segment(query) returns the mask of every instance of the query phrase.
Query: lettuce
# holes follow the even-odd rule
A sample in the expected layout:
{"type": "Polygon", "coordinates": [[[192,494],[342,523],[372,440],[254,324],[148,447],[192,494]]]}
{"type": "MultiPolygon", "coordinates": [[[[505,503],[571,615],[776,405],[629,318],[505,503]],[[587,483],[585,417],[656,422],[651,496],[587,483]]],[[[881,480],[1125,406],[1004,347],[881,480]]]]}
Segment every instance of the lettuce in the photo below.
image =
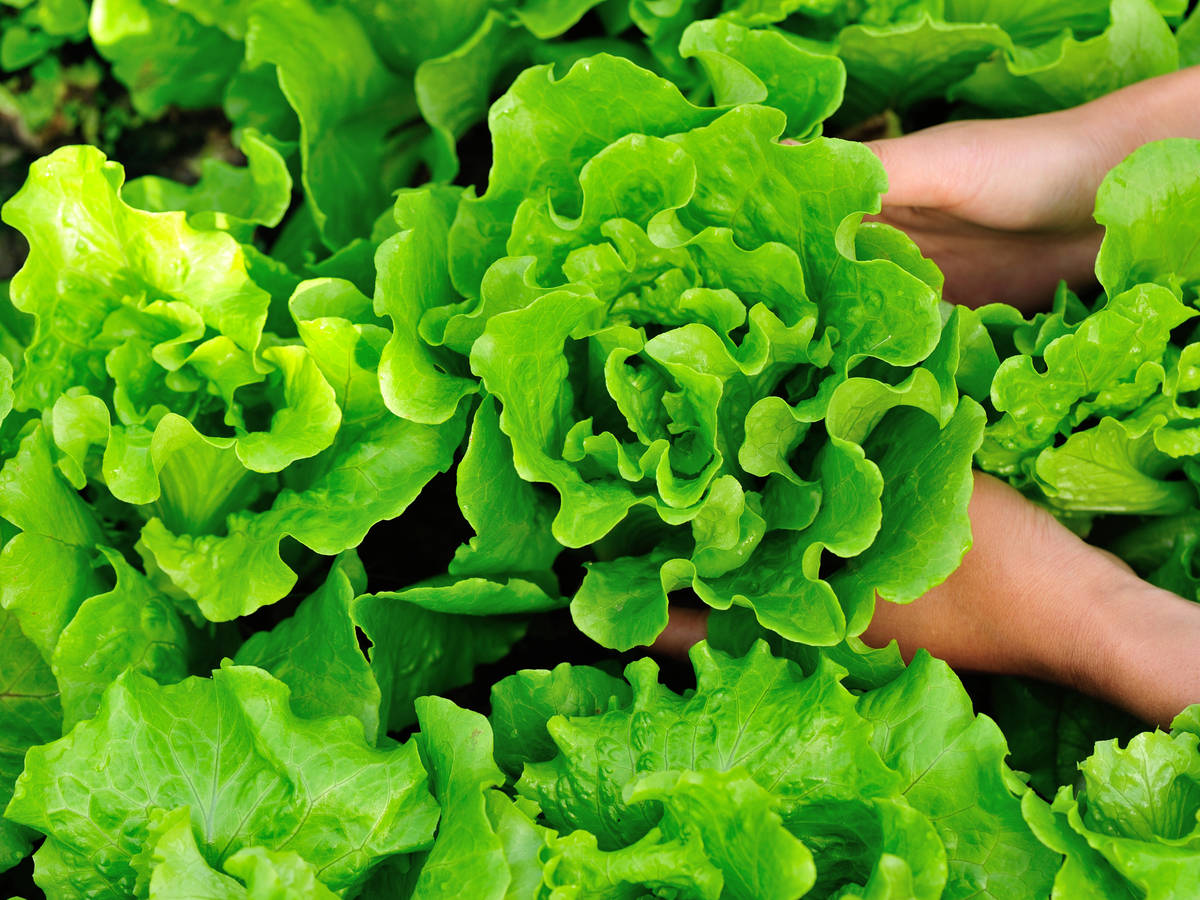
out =
{"type": "MultiPolygon", "coordinates": [[[[61,735],[61,711],[57,687],[52,672],[35,647],[21,632],[13,615],[0,609],[0,636],[3,640],[4,654],[0,661],[0,723],[3,727],[4,740],[0,745],[0,801],[6,805],[12,796],[12,787],[24,767],[25,752],[30,747],[46,743],[61,735]]],[[[0,869],[9,869],[28,854],[33,833],[5,815],[0,820],[0,869]]]]}
{"type": "Polygon", "coordinates": [[[511,615],[514,611],[535,612],[555,607],[559,602],[530,583],[514,579],[504,584],[478,579],[419,584],[400,592],[362,593],[365,577],[353,554],[339,558],[324,585],[301,603],[295,614],[271,630],[254,633],[236,653],[235,663],[263,668],[292,688],[291,706],[300,716],[351,715],[360,719],[369,743],[415,722],[414,701],[427,693],[446,691],[470,682],[476,665],[497,661],[522,636],[525,622],[511,615]],[[360,648],[360,633],[371,646],[366,658],[360,648]],[[497,612],[510,613],[506,618],[488,614],[497,612]]]}
{"type": "MultiPolygon", "coordinates": [[[[472,392],[483,392],[459,493],[508,485],[513,512],[492,522],[475,520],[479,544],[496,543],[486,529],[519,519],[544,564],[553,546],[598,548],[571,609],[577,625],[594,640],[621,649],[650,642],[666,624],[667,592],[687,586],[713,607],[750,606],[764,625],[794,640],[828,645],[866,626],[876,591],[889,600],[910,601],[951,571],[965,549],[969,462],[983,421],[972,400],[960,404],[946,365],[958,354],[956,331],[942,329],[936,291],[941,284],[905,238],[880,226],[859,227],[860,216],[877,209],[883,176],[873,156],[855,145],[820,138],[795,148],[778,144],[786,117],[769,107],[701,108],[686,101],[671,84],[618,58],[600,56],[580,63],[558,81],[545,68],[526,71],[491,113],[496,156],[488,190],[481,198],[436,187],[400,196],[396,209],[402,232],[383,245],[377,311],[390,316],[396,328],[380,362],[387,403],[401,417],[441,422],[472,392]],[[488,460],[476,442],[497,427],[512,445],[488,460]],[[513,478],[511,465],[521,480],[554,487],[557,511],[513,478]],[[825,551],[848,562],[828,580],[819,575],[825,551]],[[936,510],[939,532],[920,524],[936,510]],[[612,105],[621,96],[638,96],[638,104],[612,105]]],[[[830,60],[799,52],[785,64],[825,70],[830,60]]],[[[796,82],[793,91],[827,90],[824,76],[796,82]]],[[[833,104],[810,99],[796,107],[826,112],[833,104]]],[[[791,121],[803,133],[817,123],[791,121]]]]}
{"type": "Polygon", "coordinates": [[[84,0],[9,0],[7,5],[15,9],[7,11],[13,18],[5,24],[0,41],[0,69],[8,71],[17,70],[46,58],[63,43],[80,40],[86,35],[88,10],[84,0]]]}
{"type": "Polygon", "coordinates": [[[765,0],[343,0],[0,0],[0,120],[20,149],[2,155],[0,281],[0,870],[15,869],[12,891],[56,897],[266,898],[843,898],[1187,896],[1196,862],[1197,740],[1194,709],[1169,734],[1145,733],[1070,694],[994,689],[995,724],[943,663],[861,643],[876,602],[909,602],[950,575],[968,547],[972,464],[997,472],[1172,591],[1200,596],[1195,335],[1198,142],[1147,146],[1114,171],[1098,196],[1100,299],[1059,291],[1052,311],[1026,319],[1010,308],[956,309],[940,301],[941,274],[903,234],[873,222],[887,178],[867,148],[823,133],[864,134],[961,115],[1022,113],[1068,106],[1195,58],[1197,20],[1180,0],[1036,2],[765,0]],[[709,640],[692,651],[695,678],[623,652],[653,642],[667,621],[668,601],[711,610],[709,640]]]}
{"type": "Polygon", "coordinates": [[[245,250],[228,232],[193,228],[183,212],[144,213],[120,198],[121,169],[90,148],[67,148],[38,163],[25,187],[4,209],[4,218],[25,233],[34,250],[11,286],[14,307],[33,317],[33,333],[12,388],[17,411],[41,410],[41,422],[28,421],[19,453],[0,472],[0,483],[12,482],[6,517],[25,533],[53,534],[82,548],[107,540],[98,516],[69,491],[99,483],[112,498],[122,533],[112,541],[128,551],[132,542],[165,589],[214,622],[233,618],[285,597],[297,578],[279,556],[279,543],[289,535],[320,554],[333,555],[359,544],[372,524],[398,516],[433,475],[449,466],[462,424],[433,428],[398,420],[384,407],[374,366],[387,333],[371,317],[368,300],[346,282],[326,279],[306,282],[290,297],[284,336],[264,332],[273,298],[251,278],[245,250]],[[17,509],[30,503],[23,480],[40,477],[80,523],[70,534],[25,523],[17,509]],[[381,485],[365,503],[363,485],[381,485]]]}
{"type": "Polygon", "coordinates": [[[799,45],[835,52],[847,67],[847,93],[836,120],[848,126],[885,111],[906,113],[924,102],[949,99],[990,115],[1017,115],[1075,106],[1133,82],[1179,68],[1181,51],[1170,26],[1180,22],[1185,5],[1175,2],[1161,4],[1148,0],[1083,0],[1079,2],[993,3],[911,0],[907,2],[761,2],[757,0],[656,4],[631,1],[631,18],[644,33],[665,72],[685,84],[690,76],[675,48],[690,21],[718,15],[723,20],[753,28],[775,28],[799,45]]]}
{"type": "Polygon", "coordinates": [[[680,696],[657,683],[655,666],[646,659],[627,667],[628,686],[585,667],[517,673],[493,688],[493,726],[510,749],[498,754],[513,770],[518,746],[526,752],[516,790],[540,809],[545,823],[560,835],[548,837],[547,884],[599,890],[601,877],[631,885],[678,885],[688,896],[773,897],[812,895],[864,896],[967,897],[986,891],[1001,896],[1044,896],[1055,868],[1053,856],[1036,842],[1020,815],[1016,781],[1003,764],[1004,742],[993,722],[974,716],[964,692],[943,664],[921,655],[901,677],[857,699],[838,683],[845,670],[823,658],[809,675],[758,645],[740,660],[698,645],[693,651],[697,688],[680,696]],[[548,704],[545,678],[569,689],[548,704]],[[532,696],[545,705],[537,711],[523,698],[532,696]]]}
{"type": "Polygon", "coordinates": [[[323,883],[339,891],[361,882],[375,862],[395,853],[417,850],[430,841],[437,815],[414,744],[373,750],[364,744],[358,723],[346,718],[300,720],[289,711],[287,687],[256,668],[227,667],[214,672],[211,679],[194,678],[166,688],[132,672],[117,679],[94,717],[57,742],[30,751],[5,816],[12,821],[37,828],[49,837],[35,855],[39,883],[51,894],[129,897],[144,878],[172,877],[160,868],[174,869],[187,887],[191,877],[180,856],[191,853],[193,865],[232,865],[235,870],[252,868],[239,852],[249,848],[289,852],[319,869],[323,883]],[[327,840],[330,830],[342,835],[345,845],[327,840]]]}
{"type": "Polygon", "coordinates": [[[1097,896],[1162,898],[1187,896],[1200,852],[1197,824],[1200,807],[1200,731],[1194,706],[1176,719],[1169,735],[1156,731],[1137,735],[1122,749],[1115,740],[1096,744],[1095,753],[1081,763],[1082,780],[1078,788],[1062,786],[1050,805],[1030,793],[1023,799],[1023,811],[1031,827],[1047,845],[1066,857],[1055,880],[1053,897],[1097,896]]]}
{"type": "MultiPolygon", "coordinates": [[[[1018,352],[1001,361],[991,386],[991,404],[1001,416],[988,427],[978,458],[981,467],[1002,475],[1067,512],[1162,516],[1190,514],[1197,502],[1192,457],[1197,453],[1194,392],[1197,383],[1196,348],[1191,339],[1200,274],[1193,250],[1198,235],[1192,213],[1200,193],[1200,142],[1179,140],[1147,144],[1114,169],[1102,185],[1096,200],[1096,218],[1106,229],[1095,272],[1105,293],[1090,311],[1064,290],[1052,312],[1021,324],[1010,336],[1018,352]]],[[[1171,549],[1158,544],[1139,552],[1137,538],[1121,536],[1122,553],[1149,570],[1166,564],[1171,549]]]]}

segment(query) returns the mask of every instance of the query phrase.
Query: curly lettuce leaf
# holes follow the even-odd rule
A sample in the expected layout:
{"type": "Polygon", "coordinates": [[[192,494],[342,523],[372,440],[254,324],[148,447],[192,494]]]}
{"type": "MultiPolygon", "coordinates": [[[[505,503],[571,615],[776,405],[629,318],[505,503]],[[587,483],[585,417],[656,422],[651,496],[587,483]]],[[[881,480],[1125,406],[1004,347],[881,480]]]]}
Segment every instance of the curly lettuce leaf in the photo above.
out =
{"type": "Polygon", "coordinates": [[[112,64],[114,73],[128,88],[135,108],[145,116],[159,116],[170,106],[200,108],[219,105],[226,86],[243,59],[243,45],[210,22],[206,23],[172,4],[149,0],[96,0],[91,5],[89,33],[96,48],[112,64]]]}
{"type": "Polygon", "coordinates": [[[873,744],[886,764],[902,775],[902,791],[909,803],[932,821],[946,849],[949,874],[946,897],[990,896],[1044,898],[1055,869],[1055,857],[1040,845],[1022,818],[1019,802],[1011,787],[1015,778],[1005,763],[1008,750],[1003,734],[992,719],[974,715],[970,698],[950,668],[922,651],[896,680],[860,698],[859,712],[876,726],[873,744]]]}
{"type": "Polygon", "coordinates": [[[543,882],[541,854],[545,845],[544,831],[499,790],[505,778],[493,759],[491,731],[485,718],[439,697],[422,697],[416,704],[421,730],[415,738],[431,780],[431,789],[443,812],[435,844],[419,865],[412,896],[424,900],[458,897],[466,890],[484,900],[504,900],[537,895],[543,882]]]}
{"type": "Polygon", "coordinates": [[[317,554],[332,556],[358,545],[375,523],[400,516],[432,476],[449,468],[464,427],[464,411],[443,426],[428,426],[397,418],[384,405],[376,369],[387,335],[370,314],[370,302],[346,281],[319,278],[299,287],[289,303],[301,338],[323,384],[329,385],[342,421],[331,446],[303,465],[290,468],[269,507],[260,511],[240,510],[229,514],[221,531],[175,531],[163,518],[151,518],[142,530],[139,550],[181,590],[194,599],[207,617],[216,622],[231,619],[283,598],[296,582],[296,574],[280,557],[280,543],[291,536],[317,554]]]}
{"type": "Polygon", "coordinates": [[[277,900],[332,900],[338,896],[321,881],[313,865],[294,852],[269,850],[260,846],[244,848],[226,859],[222,871],[212,868],[197,844],[189,807],[180,807],[168,812],[158,809],[151,811],[147,845],[134,860],[140,893],[156,900],[277,900]]]}
{"type": "Polygon", "coordinates": [[[664,841],[700,841],[711,866],[721,873],[723,886],[720,896],[736,900],[753,900],[757,898],[783,900],[805,894],[816,881],[817,874],[810,850],[784,827],[777,809],[777,799],[739,768],[721,772],[697,771],[651,773],[630,784],[623,799],[636,803],[658,802],[664,813],[657,826],[664,841]]]}
{"type": "Polygon", "coordinates": [[[1053,797],[1059,785],[1073,783],[1078,775],[1078,763],[1090,756],[1097,741],[1115,738],[1125,741],[1145,728],[1141,721],[1099,700],[1079,694],[1066,688],[1017,677],[997,677],[988,680],[992,715],[1000,726],[1009,745],[1013,767],[1029,774],[1029,784],[1043,797],[1053,797]]]}
{"type": "MultiPolygon", "coordinates": [[[[698,677],[697,690],[678,696],[657,683],[648,660],[628,667],[632,696],[614,678],[582,666],[516,674],[495,686],[492,722],[498,736],[497,752],[510,772],[525,764],[517,790],[539,804],[546,822],[565,836],[550,843],[583,867],[582,859],[620,871],[636,871],[636,860],[648,860],[667,843],[698,837],[730,890],[730,870],[719,863],[721,814],[713,810],[698,817],[714,827],[711,835],[693,822],[683,832],[670,830],[672,791],[686,783],[702,795],[719,781],[726,798],[742,778],[765,789],[785,828],[812,852],[818,893],[840,888],[848,896],[1045,897],[1058,864],[1022,820],[1019,798],[1025,789],[1004,762],[1008,748],[992,720],[974,715],[964,689],[947,666],[921,653],[909,668],[855,698],[837,684],[844,673],[820,651],[807,675],[760,644],[739,660],[699,645],[692,654],[698,677]]],[[[766,842],[771,829],[764,823],[752,829],[766,842]]]]}
{"type": "Polygon", "coordinates": [[[54,467],[51,445],[39,423],[24,435],[15,453],[0,467],[0,518],[21,531],[5,543],[0,555],[0,605],[17,617],[23,630],[48,665],[60,635],[85,599],[104,592],[108,586],[96,571],[97,546],[105,542],[105,533],[95,514],[54,467]]]}
{"type": "Polygon", "coordinates": [[[1096,218],[1106,229],[1095,271],[1108,294],[1090,311],[1062,292],[1051,314],[1037,316],[1012,331],[1013,353],[997,367],[991,387],[991,403],[1002,415],[989,426],[977,459],[982,468],[1005,476],[1019,485],[1035,487],[1054,506],[1068,511],[1163,515],[1184,514],[1196,505],[1196,489],[1182,474],[1198,449],[1193,392],[1200,381],[1196,349],[1184,329],[1196,314],[1193,305],[1199,271],[1193,258],[1197,234],[1190,214],[1200,194],[1196,171],[1197,141],[1162,141],[1139,149],[1110,173],[1097,193],[1096,218]]]}
{"type": "Polygon", "coordinates": [[[476,392],[476,387],[465,371],[454,372],[451,361],[421,340],[417,328],[426,310],[451,304],[458,300],[451,283],[447,253],[447,241],[461,192],[452,188],[427,188],[399,193],[393,212],[401,231],[381,244],[375,259],[378,271],[374,297],[375,314],[391,318],[394,328],[382,352],[379,367],[381,388],[387,407],[397,415],[420,423],[437,424],[453,416],[462,398],[476,392]]]}
{"type": "Polygon", "coordinates": [[[50,665],[59,686],[65,733],[76,723],[92,716],[109,684],[125,671],[138,671],[163,684],[178,682],[188,674],[189,637],[174,603],[159,593],[143,575],[135,570],[116,551],[100,548],[115,575],[115,585],[111,591],[85,599],[58,637],[50,665]]]}
{"type": "Polygon", "coordinates": [[[514,580],[504,584],[476,579],[441,579],[397,592],[364,594],[365,578],[354,554],[340,556],[322,587],[302,601],[295,614],[272,629],[252,635],[238,651],[235,662],[264,668],[291,688],[293,709],[301,716],[352,715],[361,720],[367,741],[373,743],[388,731],[402,729],[414,721],[414,700],[427,694],[445,692],[470,682],[476,666],[501,659],[526,630],[523,621],[493,614],[539,611],[557,603],[531,584],[514,580]]]}
{"type": "Polygon", "coordinates": [[[157,352],[176,368],[185,348],[211,328],[247,354],[258,350],[270,298],[246,275],[243,251],[234,239],[224,233],[195,231],[180,213],[147,213],[127,205],[118,197],[124,170],[92,147],[67,147],[34,163],[27,184],[3,207],[3,220],[23,233],[33,248],[24,266],[10,282],[12,305],[35,318],[35,327],[15,389],[17,408],[46,408],[69,387],[80,386],[98,393],[109,384],[104,358],[120,338],[109,318],[125,308],[134,317],[139,307],[166,319],[157,352]]]}
{"type": "Polygon", "coordinates": [[[1179,51],[1171,29],[1153,0],[1111,0],[1109,25],[1098,36],[1079,38],[1067,29],[1045,43],[1032,46],[1014,45],[1002,60],[987,60],[950,92],[951,96],[983,108],[995,115],[1021,115],[1076,106],[1138,81],[1179,69],[1179,51]]]}
{"type": "Polygon", "coordinates": [[[181,210],[189,213],[189,220],[197,230],[225,230],[244,242],[249,242],[257,226],[275,227],[281,222],[291,203],[292,179],[283,157],[270,141],[252,129],[245,129],[239,135],[239,148],[247,159],[246,167],[234,166],[217,158],[206,158],[201,162],[199,179],[195,184],[185,185],[173,180],[151,175],[135,179],[124,186],[121,197],[130,205],[154,212],[181,210]]]}
{"type": "Polygon", "coordinates": [[[308,718],[338,715],[353,716],[361,721],[366,741],[373,745],[380,734],[380,689],[359,646],[351,611],[354,598],[365,586],[365,574],[353,553],[337,558],[323,585],[302,601],[294,614],[274,627],[251,635],[233,657],[236,665],[253,666],[266,670],[289,687],[291,706],[298,716],[308,718]]]}
{"type": "Polygon", "coordinates": [[[1092,756],[1081,763],[1082,783],[1077,790],[1063,786],[1049,807],[1032,797],[1025,798],[1024,813],[1043,842],[1066,856],[1055,882],[1055,897],[1077,896],[1170,898],[1187,896],[1200,852],[1200,730],[1193,706],[1178,716],[1169,735],[1159,731],[1139,733],[1123,748],[1115,741],[1099,742],[1092,756]]]}
{"type": "Polygon", "coordinates": [[[1005,29],[986,21],[945,21],[924,13],[920,18],[889,24],[853,24],[837,34],[837,51],[847,68],[847,98],[840,114],[849,121],[858,121],[888,109],[905,109],[922,100],[943,95],[974,72],[981,63],[1012,45],[1005,29]]]}
{"type": "Polygon", "coordinates": [[[405,160],[393,158],[396,130],[416,113],[411,84],[382,65],[363,26],[346,8],[314,6],[305,0],[288,0],[279,3],[257,4],[250,8],[245,55],[250,66],[272,65],[277,70],[280,88],[299,119],[303,186],[317,229],[331,251],[368,234],[388,192],[406,180],[405,160]]]}
{"type": "Polygon", "coordinates": [[[1096,264],[1096,274],[1111,297],[1142,283],[1155,283],[1168,288],[1185,301],[1194,301],[1200,282],[1200,255],[1196,251],[1199,232],[1194,211],[1200,203],[1200,178],[1197,166],[1200,159],[1200,140],[1176,139],[1151,143],[1139,148],[1109,173],[1096,195],[1096,220],[1105,227],[1105,236],[1096,264]]]}
{"type": "Polygon", "coordinates": [[[494,400],[484,397],[474,416],[466,449],[457,469],[457,496],[460,509],[477,535],[458,548],[450,565],[450,573],[457,577],[480,576],[485,578],[512,575],[545,584],[555,579],[548,572],[563,547],[552,534],[553,505],[529,483],[521,479],[513,466],[500,465],[499,461],[511,458],[511,443],[501,430],[494,400]]]}
{"type": "MultiPolygon", "coordinates": [[[[609,542],[572,603],[574,620],[591,637],[620,650],[651,641],[666,623],[666,593],[687,585],[717,609],[737,603],[754,607],[763,622],[794,639],[830,645],[866,623],[876,588],[894,599],[911,599],[948,574],[965,548],[965,518],[946,531],[907,521],[920,507],[965,506],[967,470],[978,426],[969,406],[956,413],[957,330],[942,349],[937,275],[904,236],[873,226],[856,233],[861,217],[877,208],[884,181],[877,160],[858,145],[818,138],[798,147],[779,144],[789,118],[768,106],[739,105],[725,112],[693,106],[669,84],[625,60],[603,55],[582,60],[556,81],[547,68],[526,71],[491,112],[496,161],[484,196],[435,189],[401,196],[396,211],[405,230],[380,252],[392,269],[375,301],[397,329],[384,352],[388,407],[420,421],[443,421],[478,380],[489,397],[478,413],[474,445],[495,409],[519,479],[552,486],[560,503],[545,534],[546,504],[535,491],[517,491],[506,449],[466,457],[459,491],[483,482],[505,491],[535,532],[524,546],[542,565],[556,549],[609,542]],[[825,550],[844,558],[862,555],[895,517],[893,532],[913,538],[864,556],[846,577],[845,606],[819,574],[825,550]],[[944,464],[913,457],[883,460],[887,476],[871,457],[908,430],[940,443],[944,464]],[[956,476],[917,503],[910,469],[927,465],[931,471],[950,465],[956,476]],[[893,556],[915,553],[908,583],[884,584],[893,556]],[[927,427],[887,412],[905,405],[926,411],[935,420],[927,427]],[[638,97],[618,115],[608,114],[612,96],[638,97]],[[929,358],[930,371],[907,371],[929,358]],[[659,519],[658,538],[645,526],[659,519]]],[[[810,105],[792,117],[808,132],[837,101],[840,68],[835,59],[797,50],[785,59],[811,80],[798,79],[793,96],[810,105]]],[[[773,41],[730,23],[688,32],[721,77],[736,78],[735,59],[756,59],[773,41]]],[[[749,80],[726,97],[764,95],[749,80]]],[[[472,521],[484,547],[489,522],[472,521]]],[[[517,573],[531,564],[513,558],[517,573]]]]}
{"type": "MultiPolygon", "coordinates": [[[[527,763],[517,790],[538,802],[547,822],[561,832],[576,828],[592,833],[600,850],[634,852],[629,848],[659,833],[662,806],[633,803],[640,778],[656,783],[654,773],[728,771],[737,767],[769,794],[785,829],[805,843],[815,862],[818,891],[867,882],[881,854],[904,854],[919,877],[918,896],[938,897],[946,877],[944,851],[930,824],[899,797],[899,775],[886,766],[871,746],[872,726],[855,712],[855,699],[837,683],[841,671],[826,661],[805,678],[786,661],[773,659],[762,644],[743,659],[732,659],[700,645],[692,652],[698,678],[696,692],[678,696],[657,684],[655,667],[648,661],[635,662],[625,672],[634,690],[631,703],[593,716],[551,717],[547,728],[560,753],[550,761],[527,763]]],[[[656,778],[670,784],[667,774],[656,778]]]]}
{"type": "MultiPolygon", "coordinates": [[[[52,741],[62,734],[61,711],[58,687],[52,673],[35,646],[21,633],[16,617],[0,608],[0,639],[5,649],[0,658],[0,736],[0,802],[6,805],[12,796],[14,783],[23,769],[26,751],[31,747],[52,741]]],[[[10,818],[0,815],[0,871],[7,870],[22,860],[30,852],[33,833],[10,818]]]]}
{"type": "Polygon", "coordinates": [[[555,757],[557,749],[547,729],[547,722],[556,715],[571,717],[600,715],[612,706],[626,706],[631,700],[631,689],[626,681],[597,669],[563,663],[552,670],[521,670],[492,686],[490,724],[494,732],[496,762],[511,776],[518,777],[525,762],[545,762],[555,757]]]}
{"type": "Polygon", "coordinates": [[[151,836],[150,810],[188,807],[194,835],[206,858],[221,866],[244,847],[292,851],[317,867],[330,890],[343,890],[361,883],[372,865],[387,856],[427,847],[437,815],[414,744],[372,750],[363,742],[361,724],[352,718],[298,719],[290,710],[287,687],[259,669],[227,666],[208,679],[192,678],[166,688],[137,673],[125,673],[106,692],[95,717],[80,724],[66,738],[31,751],[5,815],[48,836],[36,856],[39,880],[48,891],[104,897],[130,896],[136,879],[135,857],[151,836]]]}
{"type": "Polygon", "coordinates": [[[726,19],[693,22],[683,33],[680,42],[680,54],[684,59],[695,58],[705,70],[717,106],[729,106],[745,103],[763,103],[783,110],[787,116],[787,133],[794,138],[806,138],[820,133],[821,123],[836,111],[841,102],[846,76],[844,66],[832,55],[814,53],[792,43],[780,32],[742,28],[726,19]]]}

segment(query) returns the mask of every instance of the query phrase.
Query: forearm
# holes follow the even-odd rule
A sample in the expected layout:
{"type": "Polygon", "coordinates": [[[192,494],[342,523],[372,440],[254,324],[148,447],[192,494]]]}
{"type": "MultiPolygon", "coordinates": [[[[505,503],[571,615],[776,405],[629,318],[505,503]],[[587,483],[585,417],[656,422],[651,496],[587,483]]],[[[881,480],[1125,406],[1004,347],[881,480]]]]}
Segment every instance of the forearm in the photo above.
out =
{"type": "Polygon", "coordinates": [[[1200,606],[1145,583],[1117,558],[1083,542],[1048,514],[996,479],[977,474],[970,510],[974,542],[961,566],[942,584],[909,605],[878,601],[875,616],[862,639],[877,648],[894,639],[907,659],[922,646],[959,669],[1027,676],[1067,685],[1120,706],[1149,721],[1165,724],[1189,703],[1200,702],[1200,606]]]}
{"type": "Polygon", "coordinates": [[[1090,135],[1098,150],[1097,161],[1100,177],[1143,144],[1167,138],[1200,138],[1200,66],[1193,66],[1176,72],[1141,81],[1071,110],[1064,111],[1063,115],[1072,120],[1068,126],[1090,135]]]}
{"type": "Polygon", "coordinates": [[[1152,723],[1167,727],[1174,716],[1191,703],[1200,702],[1200,605],[1142,582],[1122,585],[1089,599],[1090,618],[1080,634],[1079,650],[1072,663],[1073,671],[1063,671],[1061,680],[1125,709],[1152,723]]]}

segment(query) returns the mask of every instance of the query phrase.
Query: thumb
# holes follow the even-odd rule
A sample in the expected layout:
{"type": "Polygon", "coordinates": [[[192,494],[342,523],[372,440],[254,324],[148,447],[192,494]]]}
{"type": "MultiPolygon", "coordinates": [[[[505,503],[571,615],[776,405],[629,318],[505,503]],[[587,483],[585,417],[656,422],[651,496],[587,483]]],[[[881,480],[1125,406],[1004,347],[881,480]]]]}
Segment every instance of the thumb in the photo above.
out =
{"type": "Polygon", "coordinates": [[[945,138],[920,131],[899,137],[868,141],[864,143],[880,160],[888,177],[888,189],[882,198],[883,206],[944,207],[953,203],[952,183],[954,170],[953,160],[947,158],[945,138]]]}

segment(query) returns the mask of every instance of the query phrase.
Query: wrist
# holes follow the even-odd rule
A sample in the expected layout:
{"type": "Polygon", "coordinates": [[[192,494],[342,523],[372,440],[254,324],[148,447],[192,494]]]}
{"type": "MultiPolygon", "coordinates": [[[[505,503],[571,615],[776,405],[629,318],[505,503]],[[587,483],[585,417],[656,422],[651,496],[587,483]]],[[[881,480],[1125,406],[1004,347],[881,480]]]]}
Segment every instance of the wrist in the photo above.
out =
{"type": "Polygon", "coordinates": [[[1097,166],[1101,177],[1142,145],[1158,140],[1176,137],[1200,138],[1200,116],[1195,99],[1200,93],[1200,65],[1133,84],[1063,113],[1072,117],[1071,125],[1081,130],[1094,150],[1091,163],[1097,166]]]}
{"type": "Polygon", "coordinates": [[[1104,699],[1148,721],[1167,727],[1173,717],[1189,704],[1200,701],[1200,665],[1197,661],[1197,651],[1200,647],[1200,606],[1129,575],[1096,591],[1080,629],[1080,640],[1063,679],[1081,691],[1104,699]]]}

